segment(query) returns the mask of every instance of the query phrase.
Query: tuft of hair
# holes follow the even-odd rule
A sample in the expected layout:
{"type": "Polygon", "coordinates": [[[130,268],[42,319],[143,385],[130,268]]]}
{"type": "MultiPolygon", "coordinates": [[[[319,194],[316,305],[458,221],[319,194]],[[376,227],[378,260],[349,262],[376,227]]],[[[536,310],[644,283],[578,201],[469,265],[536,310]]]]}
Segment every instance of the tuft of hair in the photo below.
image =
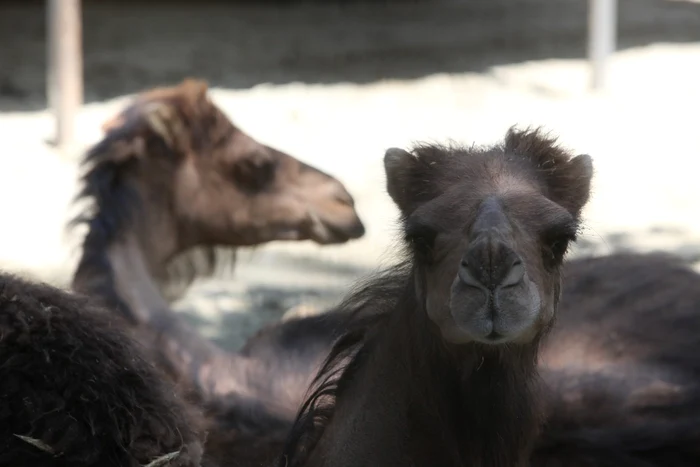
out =
{"type": "Polygon", "coordinates": [[[559,146],[557,137],[552,135],[541,127],[530,127],[520,130],[513,126],[506,132],[504,148],[508,152],[526,156],[530,159],[532,164],[544,170],[550,169],[558,165],[567,163],[571,156],[565,149],[559,146]]]}
{"type": "Polygon", "coordinates": [[[0,415],[0,465],[55,467],[105,466],[135,467],[166,460],[170,466],[200,466],[203,438],[199,415],[183,402],[161,374],[142,357],[142,350],[119,327],[116,321],[85,298],[38,282],[31,282],[0,272],[0,415]]]}
{"type": "Polygon", "coordinates": [[[393,308],[399,295],[410,275],[412,266],[410,262],[404,261],[384,271],[379,271],[356,286],[337,308],[347,313],[345,323],[338,327],[345,330],[337,340],[311,384],[287,438],[282,454],[277,461],[278,467],[295,467],[302,466],[332,418],[337,397],[342,391],[340,384],[343,377],[354,370],[353,364],[369,343],[368,337],[385,322],[389,311],[393,308]]]}
{"type": "Polygon", "coordinates": [[[483,166],[471,163],[471,158],[487,156],[518,167],[519,174],[526,174],[543,189],[543,194],[569,211],[574,217],[578,217],[589,196],[590,182],[594,172],[591,157],[585,154],[575,155],[559,146],[556,139],[545,134],[541,128],[520,130],[511,127],[507,132],[504,141],[497,145],[475,146],[465,146],[453,144],[417,144],[409,151],[393,148],[388,150],[384,159],[387,176],[387,190],[401,212],[403,219],[407,218],[418,206],[439,196],[455,184],[464,183],[464,177],[479,176],[478,172],[483,166]]]}
{"type": "Polygon", "coordinates": [[[128,307],[116,291],[112,270],[109,259],[106,254],[108,246],[117,240],[128,229],[133,219],[139,214],[140,199],[135,189],[124,181],[125,177],[123,163],[103,156],[104,151],[110,151],[113,143],[120,140],[120,130],[114,130],[88,151],[81,162],[81,167],[84,171],[80,179],[81,188],[74,201],[75,205],[85,201],[85,206],[68,224],[68,229],[73,230],[79,227],[85,227],[87,231],[82,244],[82,255],[77,269],[90,280],[89,290],[78,290],[102,298],[105,304],[120,311],[128,320],[130,316],[128,307]]]}
{"type": "Polygon", "coordinates": [[[512,127],[506,132],[504,152],[527,158],[543,180],[548,190],[548,197],[570,211],[577,218],[590,197],[590,182],[593,175],[593,167],[590,157],[586,155],[581,155],[574,157],[572,153],[558,144],[558,138],[549,135],[540,127],[521,130],[512,127]]]}

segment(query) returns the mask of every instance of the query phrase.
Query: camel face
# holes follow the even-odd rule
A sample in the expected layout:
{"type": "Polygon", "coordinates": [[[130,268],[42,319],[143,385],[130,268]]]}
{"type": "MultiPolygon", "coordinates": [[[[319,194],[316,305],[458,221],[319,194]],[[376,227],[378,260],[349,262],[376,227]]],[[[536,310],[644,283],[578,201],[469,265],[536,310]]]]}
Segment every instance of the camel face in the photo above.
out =
{"type": "Polygon", "coordinates": [[[537,132],[519,132],[510,130],[503,145],[482,150],[455,150],[429,146],[417,148],[411,153],[398,149],[390,149],[385,157],[389,193],[403,213],[406,238],[420,264],[424,265],[426,310],[430,318],[439,328],[445,341],[456,344],[474,342],[489,344],[530,341],[552,321],[560,287],[559,270],[569,242],[575,239],[581,209],[588,199],[592,168],[590,157],[586,155],[571,157],[537,132]]]}
{"type": "Polygon", "coordinates": [[[101,144],[111,143],[110,151],[102,151],[101,159],[123,166],[141,192],[145,202],[153,206],[151,220],[158,218],[161,223],[171,223],[177,232],[179,248],[203,245],[247,246],[277,240],[310,240],[322,244],[341,243],[364,235],[364,227],[354,207],[354,201],[341,182],[283,152],[260,143],[235,126],[208,97],[206,84],[188,79],[178,86],[153,90],[139,95],[131,105],[103,126],[107,135],[101,144]]]}

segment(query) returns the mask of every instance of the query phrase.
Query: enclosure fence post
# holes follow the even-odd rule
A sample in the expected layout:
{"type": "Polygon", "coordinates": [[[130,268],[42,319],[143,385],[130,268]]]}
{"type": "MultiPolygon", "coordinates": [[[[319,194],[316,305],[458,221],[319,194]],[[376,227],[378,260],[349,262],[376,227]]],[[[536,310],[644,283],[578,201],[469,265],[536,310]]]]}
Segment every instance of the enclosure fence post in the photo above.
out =
{"type": "Polygon", "coordinates": [[[605,88],[608,71],[607,67],[609,56],[616,50],[617,22],[617,0],[589,0],[589,19],[588,42],[588,53],[589,57],[591,78],[590,85],[593,90],[597,90],[605,88]]]}
{"type": "Polygon", "coordinates": [[[76,134],[76,119],[83,101],[82,52],[82,20],[80,0],[48,0],[47,9],[47,102],[54,116],[55,124],[55,142],[61,152],[74,147],[77,139],[76,134]]]}

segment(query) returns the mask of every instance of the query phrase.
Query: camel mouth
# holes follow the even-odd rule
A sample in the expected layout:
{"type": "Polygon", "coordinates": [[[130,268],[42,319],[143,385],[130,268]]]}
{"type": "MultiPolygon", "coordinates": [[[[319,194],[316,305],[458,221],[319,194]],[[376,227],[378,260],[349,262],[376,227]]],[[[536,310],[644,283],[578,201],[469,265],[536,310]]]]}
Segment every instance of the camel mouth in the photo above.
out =
{"type": "Polygon", "coordinates": [[[506,341],[509,340],[509,337],[494,330],[484,338],[484,342],[490,344],[498,344],[506,341]]]}
{"type": "Polygon", "coordinates": [[[512,342],[523,342],[533,338],[532,330],[540,318],[542,302],[536,284],[531,281],[517,261],[512,271],[507,274],[501,284],[493,288],[486,287],[467,271],[460,270],[452,284],[447,311],[447,319],[441,324],[455,327],[448,335],[457,336],[457,340],[473,341],[489,345],[500,345],[512,342]]]}
{"type": "MultiPolygon", "coordinates": [[[[347,226],[340,226],[332,222],[325,221],[314,215],[310,215],[310,221],[308,221],[302,226],[279,228],[269,232],[270,235],[264,241],[295,241],[310,240],[321,245],[340,244],[362,237],[365,232],[364,226],[359,220],[355,223],[347,226]]],[[[259,238],[257,242],[250,242],[246,244],[260,243],[259,238]]]]}
{"type": "Polygon", "coordinates": [[[277,230],[274,236],[274,240],[279,241],[295,241],[302,240],[303,236],[301,232],[297,229],[288,228],[290,229],[277,230]]]}
{"type": "Polygon", "coordinates": [[[323,219],[319,215],[312,211],[309,215],[311,222],[309,233],[310,240],[323,245],[344,243],[350,240],[361,238],[366,232],[364,225],[357,216],[350,222],[343,225],[323,219]]]}

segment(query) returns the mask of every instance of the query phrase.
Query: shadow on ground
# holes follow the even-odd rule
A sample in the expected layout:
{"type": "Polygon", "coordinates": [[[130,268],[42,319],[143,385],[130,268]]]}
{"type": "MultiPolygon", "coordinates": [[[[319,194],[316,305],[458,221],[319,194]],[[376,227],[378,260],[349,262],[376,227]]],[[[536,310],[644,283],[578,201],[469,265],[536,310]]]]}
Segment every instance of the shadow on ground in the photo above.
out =
{"type": "MultiPolygon", "coordinates": [[[[494,65],[549,58],[584,58],[585,52],[588,2],[581,0],[437,0],[412,3],[379,4],[268,6],[240,6],[232,2],[126,3],[106,0],[84,4],[84,66],[86,102],[100,101],[194,76],[205,78],[214,86],[241,89],[264,83],[364,83],[384,79],[412,79],[436,73],[483,71],[494,65]]],[[[37,110],[45,107],[45,15],[42,3],[1,2],[0,15],[0,111],[37,110]]],[[[700,42],[700,3],[663,0],[620,0],[619,5],[619,47],[623,49],[658,42],[700,42]]]]}
{"type": "MultiPolygon", "coordinates": [[[[316,272],[317,267],[322,270],[327,282],[293,286],[281,284],[276,286],[275,279],[266,284],[258,280],[251,281],[243,275],[238,275],[236,287],[232,288],[230,282],[216,280],[208,283],[206,288],[197,290],[194,294],[199,298],[193,301],[185,301],[177,308],[189,322],[223,348],[234,351],[239,349],[247,339],[263,326],[280,320],[285,315],[296,314],[294,308],[304,308],[304,313],[319,313],[329,310],[338,303],[357,279],[369,274],[369,270],[342,270],[330,264],[323,266],[321,261],[298,266],[297,274],[316,272]],[[214,307],[214,319],[203,318],[207,313],[206,307],[214,307]]],[[[700,261],[700,241],[690,241],[686,231],[659,226],[641,234],[619,232],[595,238],[583,237],[573,247],[569,258],[577,258],[627,252],[660,250],[683,257],[690,265],[697,266],[700,261]]],[[[288,271],[281,271],[284,276],[288,271]]],[[[280,265],[285,266],[284,260],[280,265]]]]}
{"type": "Polygon", "coordinates": [[[203,292],[198,301],[180,308],[180,312],[186,321],[202,332],[223,348],[234,351],[239,349],[247,339],[263,326],[280,320],[289,311],[301,306],[309,309],[314,313],[322,312],[330,309],[339,299],[345,293],[345,289],[322,286],[302,288],[256,285],[247,288],[241,293],[225,289],[203,292]],[[218,307],[219,319],[212,321],[203,317],[197,304],[207,300],[218,304],[223,297],[227,300],[218,307]]]}

